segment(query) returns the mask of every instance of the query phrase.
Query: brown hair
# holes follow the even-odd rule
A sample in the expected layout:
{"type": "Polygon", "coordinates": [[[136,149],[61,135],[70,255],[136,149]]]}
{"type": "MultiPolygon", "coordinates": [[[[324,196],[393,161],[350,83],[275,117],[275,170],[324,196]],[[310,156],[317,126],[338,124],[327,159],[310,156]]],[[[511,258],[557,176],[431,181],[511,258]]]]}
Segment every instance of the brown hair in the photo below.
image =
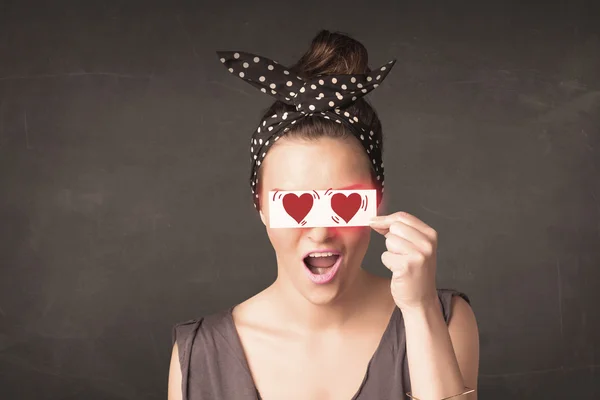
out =
{"type": "MultiPolygon", "coordinates": [[[[314,38],[307,52],[290,69],[305,80],[319,76],[347,74],[365,74],[371,72],[368,66],[368,53],[366,49],[360,42],[341,32],[331,32],[327,30],[321,30],[314,38]]],[[[323,137],[329,137],[345,139],[354,135],[345,126],[319,116],[315,115],[301,120],[284,136],[293,138],[308,139],[317,139],[323,137]]],[[[353,104],[346,108],[352,115],[356,115],[359,119],[369,125],[374,133],[373,139],[379,141],[380,147],[383,153],[383,145],[381,123],[374,109],[362,96],[356,100],[353,104]]],[[[295,111],[294,106],[277,101],[264,113],[261,120],[271,115],[285,112],[295,111]]],[[[258,191],[262,180],[261,167],[258,171],[258,191]]]]}

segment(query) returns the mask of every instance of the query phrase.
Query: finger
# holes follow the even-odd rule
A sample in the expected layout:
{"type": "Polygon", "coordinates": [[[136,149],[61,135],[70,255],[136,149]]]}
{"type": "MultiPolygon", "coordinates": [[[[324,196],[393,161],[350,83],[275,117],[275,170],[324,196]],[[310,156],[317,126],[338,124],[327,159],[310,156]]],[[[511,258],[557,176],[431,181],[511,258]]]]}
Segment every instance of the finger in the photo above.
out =
{"type": "Polygon", "coordinates": [[[408,259],[403,255],[394,253],[389,251],[384,251],[381,256],[381,260],[385,267],[389,269],[393,273],[397,275],[403,274],[408,268],[408,259]]]}
{"type": "Polygon", "coordinates": [[[397,254],[390,251],[384,251],[381,255],[381,261],[385,267],[391,271],[397,277],[410,273],[411,269],[411,261],[410,257],[403,254],[397,254]]]}
{"type": "Polygon", "coordinates": [[[402,237],[390,233],[386,236],[386,240],[385,242],[387,250],[395,254],[410,255],[415,252],[419,252],[419,249],[411,242],[402,237]]]}
{"type": "Polygon", "coordinates": [[[422,232],[428,237],[433,240],[437,238],[437,234],[435,230],[416,217],[406,212],[397,212],[392,214],[382,216],[374,217],[370,225],[374,228],[381,229],[388,227],[394,222],[400,221],[422,232]]]}
{"type": "Polygon", "coordinates": [[[389,232],[389,227],[375,227],[377,226],[370,225],[373,230],[378,233],[384,236],[389,232]]]}
{"type": "Polygon", "coordinates": [[[389,232],[386,236],[391,235],[399,236],[408,241],[421,252],[426,255],[431,255],[435,251],[437,244],[434,240],[431,239],[422,232],[414,228],[399,221],[396,221],[390,225],[389,232]]]}

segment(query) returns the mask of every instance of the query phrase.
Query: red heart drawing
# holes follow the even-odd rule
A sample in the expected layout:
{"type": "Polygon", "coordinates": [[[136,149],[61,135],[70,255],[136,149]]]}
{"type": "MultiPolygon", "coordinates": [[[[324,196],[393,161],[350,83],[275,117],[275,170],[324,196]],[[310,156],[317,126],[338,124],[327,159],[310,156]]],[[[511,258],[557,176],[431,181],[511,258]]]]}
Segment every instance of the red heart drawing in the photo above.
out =
{"type": "Polygon", "coordinates": [[[337,193],[331,197],[331,207],[333,211],[348,223],[352,219],[359,209],[362,201],[361,196],[357,193],[353,193],[348,196],[341,193],[337,193]]]}
{"type": "Polygon", "coordinates": [[[295,194],[289,193],[284,196],[283,201],[283,206],[287,213],[299,223],[303,220],[305,216],[309,213],[312,208],[313,204],[313,196],[308,193],[303,194],[299,197],[295,194]]]}

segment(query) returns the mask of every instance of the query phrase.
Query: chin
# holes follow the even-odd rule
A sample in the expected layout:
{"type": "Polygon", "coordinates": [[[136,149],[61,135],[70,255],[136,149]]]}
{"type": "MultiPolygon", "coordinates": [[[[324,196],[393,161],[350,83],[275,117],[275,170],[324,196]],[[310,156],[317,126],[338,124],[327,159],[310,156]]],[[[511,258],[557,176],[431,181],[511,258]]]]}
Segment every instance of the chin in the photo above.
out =
{"type": "Polygon", "coordinates": [[[307,301],[313,305],[318,306],[326,306],[334,303],[339,296],[340,292],[339,288],[329,287],[331,288],[313,288],[301,294],[307,301]]]}

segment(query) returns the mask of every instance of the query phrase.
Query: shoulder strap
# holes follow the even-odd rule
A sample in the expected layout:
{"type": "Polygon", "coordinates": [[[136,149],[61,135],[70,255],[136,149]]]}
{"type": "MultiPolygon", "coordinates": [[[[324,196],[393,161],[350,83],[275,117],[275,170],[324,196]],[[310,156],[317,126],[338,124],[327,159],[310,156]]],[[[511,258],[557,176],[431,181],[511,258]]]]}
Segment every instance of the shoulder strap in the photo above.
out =
{"type": "Polygon", "coordinates": [[[191,349],[198,330],[203,322],[202,318],[198,319],[195,319],[176,324],[172,329],[172,344],[177,343],[182,377],[182,400],[188,400],[188,390],[189,372],[191,349]]]}
{"type": "Polygon", "coordinates": [[[471,303],[469,297],[465,293],[452,289],[437,289],[438,297],[440,301],[445,321],[449,323],[451,317],[452,309],[452,299],[455,295],[461,297],[470,304],[471,303]]]}

